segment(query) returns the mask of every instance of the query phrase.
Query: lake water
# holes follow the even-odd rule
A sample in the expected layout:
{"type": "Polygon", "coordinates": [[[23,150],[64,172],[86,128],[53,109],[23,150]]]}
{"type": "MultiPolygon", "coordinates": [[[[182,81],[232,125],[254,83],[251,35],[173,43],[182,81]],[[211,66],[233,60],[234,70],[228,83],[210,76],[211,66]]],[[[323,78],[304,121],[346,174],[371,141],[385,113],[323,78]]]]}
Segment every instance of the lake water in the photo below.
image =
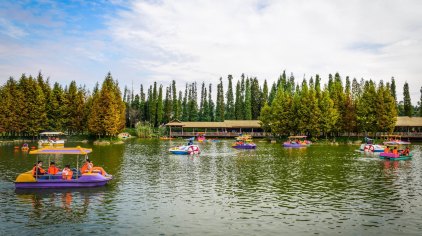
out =
{"type": "MultiPolygon", "coordinates": [[[[198,156],[184,156],[172,155],[167,152],[168,148],[185,142],[133,139],[121,145],[94,146],[90,158],[96,165],[104,167],[115,178],[107,186],[93,189],[45,190],[16,191],[13,182],[18,174],[31,169],[37,157],[13,150],[13,144],[0,146],[0,235],[78,234],[131,235],[286,235],[335,234],[358,235],[390,235],[397,234],[420,235],[422,228],[422,167],[421,146],[413,145],[414,158],[409,161],[386,161],[354,152],[357,146],[315,146],[298,149],[284,148],[279,144],[257,142],[258,150],[234,150],[230,140],[214,143],[199,144],[203,152],[198,156]]],[[[75,165],[75,157],[53,158],[60,167],[66,164],[75,165]]],[[[87,143],[83,147],[93,147],[87,143]]],[[[45,157],[44,168],[48,161],[45,157]]]]}

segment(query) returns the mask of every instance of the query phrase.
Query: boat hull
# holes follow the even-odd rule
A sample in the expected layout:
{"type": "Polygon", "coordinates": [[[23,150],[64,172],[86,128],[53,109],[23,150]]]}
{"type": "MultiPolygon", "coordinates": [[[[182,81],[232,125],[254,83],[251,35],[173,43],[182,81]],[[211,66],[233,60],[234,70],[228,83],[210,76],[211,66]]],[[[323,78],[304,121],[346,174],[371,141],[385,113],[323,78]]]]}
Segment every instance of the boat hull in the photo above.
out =
{"type": "Polygon", "coordinates": [[[185,155],[198,154],[200,153],[200,149],[199,146],[195,145],[190,145],[188,146],[182,146],[170,148],[169,151],[170,152],[173,154],[178,155],[185,155]]]}
{"type": "Polygon", "coordinates": [[[236,145],[231,147],[234,147],[232,148],[241,149],[256,149],[256,145],[236,145]]]}
{"type": "Polygon", "coordinates": [[[385,146],[381,145],[371,144],[361,144],[360,149],[358,150],[362,151],[375,152],[379,153],[384,152],[385,146]]]}
{"type": "Polygon", "coordinates": [[[19,176],[15,182],[15,187],[18,189],[51,188],[83,188],[104,186],[106,184],[113,178],[111,177],[105,177],[98,173],[92,174],[85,174],[81,176],[77,179],[66,180],[62,179],[60,175],[50,175],[40,176],[40,178],[36,179],[33,176],[24,176],[29,174],[28,173],[24,173],[19,176]]]}
{"type": "Polygon", "coordinates": [[[381,154],[380,152],[380,159],[385,159],[394,160],[392,161],[397,160],[397,161],[400,160],[406,160],[411,159],[413,155],[411,154],[407,155],[409,156],[404,156],[397,154],[390,153],[386,153],[382,152],[381,154]]]}
{"type": "Polygon", "coordinates": [[[412,142],[400,141],[388,141],[383,143],[385,144],[383,145],[410,145],[411,143],[412,142]]]}
{"type": "Polygon", "coordinates": [[[311,145],[312,144],[295,144],[287,143],[283,143],[283,146],[286,147],[307,147],[311,145]]]}

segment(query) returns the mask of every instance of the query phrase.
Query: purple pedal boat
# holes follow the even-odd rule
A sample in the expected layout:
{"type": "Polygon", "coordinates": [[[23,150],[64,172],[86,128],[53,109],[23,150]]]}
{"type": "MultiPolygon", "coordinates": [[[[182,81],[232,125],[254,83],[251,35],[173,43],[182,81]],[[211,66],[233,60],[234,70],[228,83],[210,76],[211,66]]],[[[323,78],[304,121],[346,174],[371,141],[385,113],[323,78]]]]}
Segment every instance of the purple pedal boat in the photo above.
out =
{"type": "MultiPolygon", "coordinates": [[[[62,173],[60,172],[54,175],[47,174],[43,175],[34,175],[32,171],[28,171],[21,174],[16,178],[15,183],[15,187],[18,189],[49,188],[85,188],[103,186],[112,179],[112,176],[107,174],[104,176],[100,173],[81,173],[78,169],[78,163],[77,168],[73,170],[73,175],[71,179],[62,179],[62,173]]],[[[80,155],[85,155],[87,158],[87,154],[92,152],[92,149],[77,147],[75,148],[44,148],[36,150],[30,152],[30,154],[55,155],[63,155],[70,154],[79,156],[80,155]]]]}

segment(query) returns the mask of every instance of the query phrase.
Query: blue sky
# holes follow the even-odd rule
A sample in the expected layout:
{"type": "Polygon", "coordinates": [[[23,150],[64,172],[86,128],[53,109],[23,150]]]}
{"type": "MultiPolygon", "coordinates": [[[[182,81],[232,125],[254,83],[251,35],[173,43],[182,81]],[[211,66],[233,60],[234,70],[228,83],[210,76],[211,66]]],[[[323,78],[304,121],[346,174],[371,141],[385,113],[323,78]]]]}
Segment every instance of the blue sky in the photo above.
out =
{"type": "Polygon", "coordinates": [[[325,81],[329,74],[339,72],[342,77],[360,78],[389,81],[393,75],[397,79],[398,99],[402,100],[402,88],[405,81],[409,82],[413,105],[420,99],[422,47],[422,1],[399,1],[385,0],[367,1],[241,0],[225,1],[221,0],[133,1],[114,0],[82,1],[63,1],[44,0],[40,1],[0,1],[0,83],[12,76],[17,78],[23,73],[35,75],[40,71],[54,81],[66,84],[74,80],[91,88],[97,81],[101,82],[109,70],[120,85],[138,88],[141,83],[148,87],[154,80],[167,86],[173,78],[181,90],[185,83],[191,81],[218,83],[219,78],[232,74],[236,80],[242,73],[272,82],[276,80],[283,70],[294,74],[298,81],[319,74],[325,81]]]}

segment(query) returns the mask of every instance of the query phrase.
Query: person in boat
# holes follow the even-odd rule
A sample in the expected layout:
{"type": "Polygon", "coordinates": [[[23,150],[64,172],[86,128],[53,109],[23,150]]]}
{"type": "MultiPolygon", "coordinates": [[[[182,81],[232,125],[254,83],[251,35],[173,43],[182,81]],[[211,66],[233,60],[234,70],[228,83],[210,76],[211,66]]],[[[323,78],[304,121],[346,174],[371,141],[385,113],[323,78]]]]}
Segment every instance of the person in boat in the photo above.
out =
{"type": "Polygon", "coordinates": [[[55,175],[60,171],[59,168],[58,169],[55,165],[55,162],[50,162],[50,165],[47,172],[49,173],[47,174],[55,175]]]}
{"type": "Polygon", "coordinates": [[[99,172],[104,176],[108,175],[102,167],[95,167],[92,162],[88,159],[86,159],[86,161],[84,165],[83,165],[81,169],[81,173],[97,173],[99,172]]]}
{"type": "Polygon", "coordinates": [[[389,146],[386,146],[385,150],[384,148],[384,153],[389,153],[390,151],[390,150],[389,146]]]}
{"type": "Polygon", "coordinates": [[[408,146],[402,151],[401,155],[406,156],[408,156],[410,154],[410,150],[408,146]]]}
{"type": "Polygon", "coordinates": [[[34,177],[37,176],[46,174],[46,172],[42,167],[43,162],[42,161],[38,161],[37,164],[35,164],[32,170],[32,173],[34,177]]]}
{"type": "Polygon", "coordinates": [[[398,155],[398,151],[397,147],[394,147],[394,149],[392,151],[393,154],[398,155]]]}
{"type": "Polygon", "coordinates": [[[189,139],[187,146],[188,144],[188,146],[193,145],[193,140],[189,139]]]}
{"type": "Polygon", "coordinates": [[[73,175],[73,171],[70,169],[70,165],[66,165],[64,169],[63,167],[62,174],[62,179],[67,180],[71,180],[73,175]]]}

